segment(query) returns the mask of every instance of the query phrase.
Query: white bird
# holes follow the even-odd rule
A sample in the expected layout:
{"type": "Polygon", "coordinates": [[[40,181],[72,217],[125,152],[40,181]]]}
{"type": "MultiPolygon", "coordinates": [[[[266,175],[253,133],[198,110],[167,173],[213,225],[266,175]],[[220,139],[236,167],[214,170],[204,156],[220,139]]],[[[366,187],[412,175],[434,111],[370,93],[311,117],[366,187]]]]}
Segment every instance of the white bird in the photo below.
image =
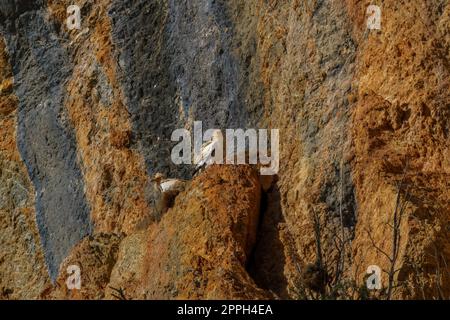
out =
{"type": "Polygon", "coordinates": [[[196,168],[194,174],[209,166],[214,163],[215,157],[223,157],[223,136],[221,130],[215,130],[212,135],[211,140],[206,142],[202,144],[201,149],[199,154],[194,154],[194,164],[196,164],[196,168]],[[222,150],[222,155],[216,153],[220,150],[222,150]]]}
{"type": "Polygon", "coordinates": [[[155,195],[154,204],[157,214],[156,219],[159,220],[166,211],[173,206],[175,198],[178,194],[184,190],[185,185],[186,181],[178,179],[166,179],[163,174],[157,173],[152,180],[154,182],[155,190],[155,195]]]}

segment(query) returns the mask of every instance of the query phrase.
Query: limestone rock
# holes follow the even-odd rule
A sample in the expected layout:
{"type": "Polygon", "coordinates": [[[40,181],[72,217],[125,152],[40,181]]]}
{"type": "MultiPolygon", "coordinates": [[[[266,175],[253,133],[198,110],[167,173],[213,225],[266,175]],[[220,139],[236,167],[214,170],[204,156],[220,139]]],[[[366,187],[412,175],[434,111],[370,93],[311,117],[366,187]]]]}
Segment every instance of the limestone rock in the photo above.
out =
{"type": "Polygon", "coordinates": [[[384,1],[381,10],[381,30],[367,29],[367,0],[326,1],[186,0],[80,0],[81,29],[68,30],[65,21],[70,0],[1,0],[0,11],[0,299],[68,298],[72,299],[161,298],[311,298],[448,299],[450,295],[450,136],[450,62],[450,4],[444,0],[384,1]],[[177,142],[170,139],[175,129],[192,130],[195,121],[202,121],[203,130],[241,128],[280,129],[280,170],[275,177],[261,177],[249,167],[213,166],[195,176],[195,164],[174,164],[170,154],[177,142]],[[157,172],[188,182],[161,214],[155,205],[151,179],[157,172]],[[82,262],[84,288],[79,292],[65,290],[68,263],[82,262]],[[396,271],[392,276],[382,275],[383,290],[367,293],[364,288],[369,266],[396,271]],[[326,287],[313,284],[326,273],[326,287]],[[325,271],[313,269],[320,256],[325,271]]]}
{"type": "Polygon", "coordinates": [[[174,207],[165,214],[159,224],[150,226],[147,231],[141,231],[124,239],[120,248],[118,261],[113,270],[109,287],[124,288],[128,298],[151,299],[247,299],[267,298],[268,294],[257,287],[246,270],[256,238],[259,217],[260,187],[257,174],[252,168],[245,166],[211,166],[201,175],[194,179],[188,189],[177,197],[174,207]]]}

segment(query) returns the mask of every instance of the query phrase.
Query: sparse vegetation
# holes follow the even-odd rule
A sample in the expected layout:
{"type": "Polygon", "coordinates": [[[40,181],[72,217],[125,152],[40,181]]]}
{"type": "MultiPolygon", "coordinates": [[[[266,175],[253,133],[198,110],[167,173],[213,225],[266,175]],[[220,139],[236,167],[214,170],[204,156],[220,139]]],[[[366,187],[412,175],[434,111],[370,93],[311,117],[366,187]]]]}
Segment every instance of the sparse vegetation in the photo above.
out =
{"type": "Polygon", "coordinates": [[[119,289],[110,286],[110,288],[114,291],[111,295],[118,300],[129,300],[126,298],[125,291],[123,288],[117,288],[119,289]]]}

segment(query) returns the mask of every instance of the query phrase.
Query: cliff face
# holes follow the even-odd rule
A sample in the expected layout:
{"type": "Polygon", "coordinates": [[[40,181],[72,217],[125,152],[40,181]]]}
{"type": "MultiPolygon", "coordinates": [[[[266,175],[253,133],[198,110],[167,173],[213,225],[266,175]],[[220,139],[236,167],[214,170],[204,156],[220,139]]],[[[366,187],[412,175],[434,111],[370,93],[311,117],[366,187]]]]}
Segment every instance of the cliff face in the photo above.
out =
{"type": "Polygon", "coordinates": [[[380,298],[450,298],[450,82],[450,5],[447,0],[389,1],[300,1],[120,0],[76,1],[81,10],[81,29],[68,30],[66,9],[73,1],[39,1],[1,0],[0,13],[0,296],[5,299],[36,298],[110,299],[213,298],[353,298],[374,296],[380,298]],[[203,129],[250,128],[280,129],[280,169],[271,187],[263,191],[255,168],[244,166],[213,166],[195,176],[192,165],[175,165],[171,160],[171,133],[178,128],[192,129],[194,121],[203,121],[203,129]],[[169,177],[189,180],[168,211],[159,220],[151,178],[159,171],[169,177]],[[382,286],[392,290],[366,291],[367,267],[375,265],[388,272],[381,275],[382,286]],[[366,9],[371,3],[381,7],[381,30],[368,30],[366,9]],[[81,290],[69,290],[65,283],[70,264],[81,268],[81,290]]]}

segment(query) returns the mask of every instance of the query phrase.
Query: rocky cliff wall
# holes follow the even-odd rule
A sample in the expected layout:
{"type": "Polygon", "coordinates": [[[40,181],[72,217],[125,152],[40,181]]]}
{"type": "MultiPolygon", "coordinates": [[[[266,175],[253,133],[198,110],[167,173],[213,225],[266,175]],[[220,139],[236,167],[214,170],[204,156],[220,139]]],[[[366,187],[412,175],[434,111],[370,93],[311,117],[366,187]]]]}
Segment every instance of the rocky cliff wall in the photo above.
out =
{"type": "Polygon", "coordinates": [[[37,1],[1,0],[0,5],[0,180],[0,266],[2,298],[275,298],[387,298],[386,290],[366,292],[367,267],[375,265],[386,271],[381,278],[385,289],[396,285],[389,298],[450,298],[450,190],[449,129],[450,125],[449,82],[450,5],[447,0],[389,1],[280,0],[230,1],[193,0],[105,1],[37,1]],[[257,128],[280,129],[280,169],[273,185],[264,192],[252,167],[214,166],[193,178],[194,165],[175,165],[171,160],[171,133],[178,128],[192,129],[194,121],[203,121],[203,128],[257,128]],[[151,178],[157,173],[189,181],[159,222],[151,178]],[[81,266],[82,290],[68,290],[65,285],[68,265],[81,266]],[[81,7],[81,29],[67,30],[67,7],[73,3],[81,7]],[[367,29],[367,7],[373,3],[381,8],[381,30],[367,29]]]}

